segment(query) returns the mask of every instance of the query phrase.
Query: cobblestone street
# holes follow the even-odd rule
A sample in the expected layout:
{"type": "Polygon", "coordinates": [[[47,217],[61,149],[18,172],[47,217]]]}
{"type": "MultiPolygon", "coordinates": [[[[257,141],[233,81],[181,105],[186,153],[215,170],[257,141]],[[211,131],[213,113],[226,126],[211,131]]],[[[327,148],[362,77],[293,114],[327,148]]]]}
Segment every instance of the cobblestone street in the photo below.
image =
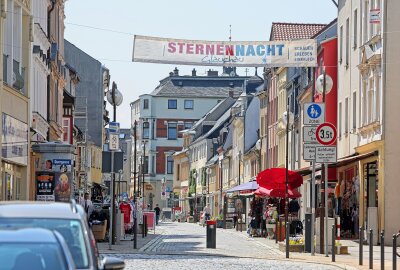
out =
{"type": "MultiPolygon", "coordinates": [[[[345,269],[342,265],[327,265],[316,263],[318,260],[311,263],[306,260],[299,258],[294,258],[289,260],[285,260],[284,253],[280,252],[274,241],[270,241],[266,242],[259,238],[249,238],[244,234],[231,230],[217,229],[217,249],[206,249],[206,228],[196,224],[182,223],[163,223],[157,228],[161,234],[157,237],[152,239],[137,251],[130,252],[124,252],[123,248],[119,247],[120,252],[114,252],[110,255],[124,259],[128,269],[148,268],[155,269],[189,269],[193,270],[198,269],[345,269]]],[[[103,254],[108,254],[108,250],[103,250],[103,254]]],[[[351,267],[346,267],[346,269],[352,269],[351,267]]],[[[130,244],[128,249],[131,251],[130,244]]]]}

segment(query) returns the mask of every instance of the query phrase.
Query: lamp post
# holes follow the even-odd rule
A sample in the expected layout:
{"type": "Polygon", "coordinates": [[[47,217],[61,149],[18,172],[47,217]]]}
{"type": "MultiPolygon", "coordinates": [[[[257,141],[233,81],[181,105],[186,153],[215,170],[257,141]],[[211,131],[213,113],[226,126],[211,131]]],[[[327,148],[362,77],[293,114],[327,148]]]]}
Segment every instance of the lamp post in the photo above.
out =
{"type": "MultiPolygon", "coordinates": [[[[323,174],[324,187],[321,196],[321,201],[322,209],[321,213],[323,213],[321,216],[321,241],[320,245],[322,251],[322,247],[324,246],[325,256],[328,257],[328,209],[327,205],[328,195],[328,163],[324,163],[322,172],[323,174]],[[323,215],[325,216],[325,220],[323,219],[323,215]]],[[[333,86],[333,81],[330,76],[326,74],[325,67],[322,74],[317,78],[316,85],[316,90],[320,93],[322,93],[322,103],[326,103],[326,96],[331,90],[333,86]]],[[[325,105],[325,111],[328,106],[325,105]]]]}
{"type": "MultiPolygon", "coordinates": [[[[116,107],[122,104],[123,100],[123,98],[122,94],[117,88],[117,84],[113,81],[112,88],[112,89],[108,91],[107,92],[106,96],[108,101],[113,107],[113,122],[116,122],[116,107]]],[[[111,223],[111,243],[115,245],[116,229],[116,220],[115,216],[114,216],[116,212],[115,199],[115,173],[111,172],[112,176],[111,181],[112,181],[111,186],[112,190],[111,195],[111,218],[112,222],[111,223]]],[[[112,164],[114,161],[112,157],[112,159],[112,164]]],[[[113,152],[112,155],[113,157],[113,152]]]]}
{"type": "Polygon", "coordinates": [[[289,134],[289,130],[292,125],[294,120],[294,116],[293,115],[290,111],[289,101],[288,99],[287,106],[287,110],[283,115],[282,119],[284,123],[286,126],[286,166],[285,197],[285,223],[286,245],[286,258],[289,258],[289,236],[288,215],[288,208],[289,204],[288,197],[288,189],[289,171],[288,167],[289,167],[288,161],[289,134]]]}
{"type": "Polygon", "coordinates": [[[134,195],[133,193],[134,198],[135,212],[133,218],[134,223],[133,227],[134,241],[134,249],[137,249],[137,212],[138,206],[137,208],[136,193],[136,186],[137,166],[137,122],[135,119],[133,128],[134,144],[134,173],[133,171],[134,177],[134,195]]]}
{"type": "Polygon", "coordinates": [[[261,158],[262,160],[261,153],[262,145],[262,141],[260,137],[260,130],[258,130],[258,136],[259,138],[256,143],[256,149],[258,152],[258,173],[261,172],[262,168],[260,167],[262,167],[262,163],[261,158]]]}
{"type": "Polygon", "coordinates": [[[223,178],[222,166],[222,162],[223,156],[221,155],[219,155],[219,189],[220,193],[219,208],[219,214],[222,214],[223,212],[223,207],[222,209],[223,204],[222,193],[223,181],[222,176],[223,178]]]}
{"type": "Polygon", "coordinates": [[[241,169],[240,170],[241,164],[241,160],[242,154],[240,150],[239,151],[237,154],[238,160],[238,185],[242,184],[241,183],[240,179],[241,169]]]}
{"type": "MultiPolygon", "coordinates": [[[[209,204],[211,205],[210,200],[210,176],[212,172],[212,169],[211,168],[207,168],[206,170],[207,178],[207,190],[206,201],[206,205],[209,204]]],[[[214,209],[213,205],[212,208],[213,209],[214,209]]],[[[214,211],[211,212],[214,213],[214,211]]]]}

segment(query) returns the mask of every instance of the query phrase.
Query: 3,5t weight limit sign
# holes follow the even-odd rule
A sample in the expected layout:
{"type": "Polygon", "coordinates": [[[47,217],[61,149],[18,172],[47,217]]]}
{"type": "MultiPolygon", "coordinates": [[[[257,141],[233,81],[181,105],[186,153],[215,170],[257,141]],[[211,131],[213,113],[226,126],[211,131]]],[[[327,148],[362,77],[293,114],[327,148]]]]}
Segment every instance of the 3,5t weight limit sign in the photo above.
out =
{"type": "Polygon", "coordinates": [[[319,143],[323,145],[329,145],[335,142],[337,134],[336,133],[336,129],[334,125],[330,123],[324,123],[320,125],[319,125],[316,131],[316,137],[319,143]]]}

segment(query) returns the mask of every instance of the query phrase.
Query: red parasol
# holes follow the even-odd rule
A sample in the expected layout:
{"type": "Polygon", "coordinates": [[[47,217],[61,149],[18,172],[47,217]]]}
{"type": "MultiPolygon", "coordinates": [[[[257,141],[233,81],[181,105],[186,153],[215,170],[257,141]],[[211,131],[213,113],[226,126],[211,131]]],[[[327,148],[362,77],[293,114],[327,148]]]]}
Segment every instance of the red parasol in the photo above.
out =
{"type": "MultiPolygon", "coordinates": [[[[273,168],[262,171],[258,174],[256,179],[259,186],[268,189],[285,189],[286,179],[286,168],[273,168]]],[[[288,173],[289,175],[288,180],[289,186],[288,184],[289,189],[294,189],[299,187],[303,184],[303,179],[301,175],[293,171],[289,170],[288,173]]]]}
{"type": "MultiPolygon", "coordinates": [[[[260,186],[254,193],[255,195],[262,196],[267,196],[275,198],[285,198],[285,189],[268,189],[260,186]]],[[[288,198],[297,198],[301,197],[301,194],[295,189],[289,189],[288,192],[288,198]]]]}

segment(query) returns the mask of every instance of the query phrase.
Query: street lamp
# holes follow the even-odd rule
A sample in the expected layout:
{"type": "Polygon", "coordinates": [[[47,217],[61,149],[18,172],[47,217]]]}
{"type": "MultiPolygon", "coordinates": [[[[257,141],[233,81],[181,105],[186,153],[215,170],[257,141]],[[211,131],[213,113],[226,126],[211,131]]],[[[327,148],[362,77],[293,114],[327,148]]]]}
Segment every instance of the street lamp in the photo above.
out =
{"type": "MultiPolygon", "coordinates": [[[[324,223],[322,229],[324,230],[324,234],[325,252],[325,256],[328,257],[328,208],[326,205],[328,198],[328,163],[323,164],[324,184],[324,190],[320,192],[323,193],[321,197],[322,198],[321,203],[322,209],[321,209],[325,216],[325,223],[323,220],[321,214],[321,224],[324,223]]],[[[325,67],[323,73],[317,78],[316,83],[316,90],[324,96],[322,102],[325,103],[325,110],[327,110],[326,101],[326,95],[330,92],[333,87],[333,81],[330,76],[326,74],[325,67]]]]}
{"type": "Polygon", "coordinates": [[[259,138],[256,143],[256,149],[258,152],[258,160],[259,164],[258,173],[261,172],[262,167],[261,164],[261,160],[262,156],[261,158],[262,141],[259,135],[260,131],[259,129],[258,132],[258,136],[259,138]]]}
{"type": "Polygon", "coordinates": [[[289,204],[288,199],[288,189],[289,171],[288,167],[289,167],[288,161],[288,157],[289,135],[289,130],[292,125],[293,125],[294,119],[293,113],[290,112],[289,101],[288,99],[287,106],[287,111],[284,112],[282,118],[283,122],[286,126],[286,172],[285,193],[285,222],[286,244],[286,258],[289,258],[289,236],[288,215],[288,208],[289,204]]]}
{"type": "Polygon", "coordinates": [[[212,172],[212,169],[208,167],[206,170],[207,178],[207,203],[210,204],[210,176],[212,172]]]}
{"type": "MultiPolygon", "coordinates": [[[[113,81],[112,88],[112,89],[107,91],[107,94],[106,94],[108,102],[113,106],[113,122],[116,122],[116,107],[122,104],[123,98],[122,94],[117,88],[117,84],[113,81]]],[[[111,217],[112,221],[111,228],[111,234],[112,238],[111,243],[115,245],[116,227],[116,220],[115,215],[114,217],[116,211],[115,200],[115,174],[113,171],[111,180],[112,182],[111,186],[112,190],[111,195],[112,195],[111,204],[111,217]]]]}
{"type": "Polygon", "coordinates": [[[147,141],[143,141],[142,144],[142,155],[143,153],[141,160],[143,161],[141,162],[142,168],[142,192],[143,204],[143,208],[145,205],[145,171],[146,173],[145,168],[146,163],[145,165],[146,152],[146,145],[147,141]]]}
{"type": "Polygon", "coordinates": [[[240,181],[240,176],[241,172],[240,168],[241,162],[242,152],[239,150],[238,154],[237,152],[238,164],[238,184],[239,186],[241,182],[240,181]]]}

